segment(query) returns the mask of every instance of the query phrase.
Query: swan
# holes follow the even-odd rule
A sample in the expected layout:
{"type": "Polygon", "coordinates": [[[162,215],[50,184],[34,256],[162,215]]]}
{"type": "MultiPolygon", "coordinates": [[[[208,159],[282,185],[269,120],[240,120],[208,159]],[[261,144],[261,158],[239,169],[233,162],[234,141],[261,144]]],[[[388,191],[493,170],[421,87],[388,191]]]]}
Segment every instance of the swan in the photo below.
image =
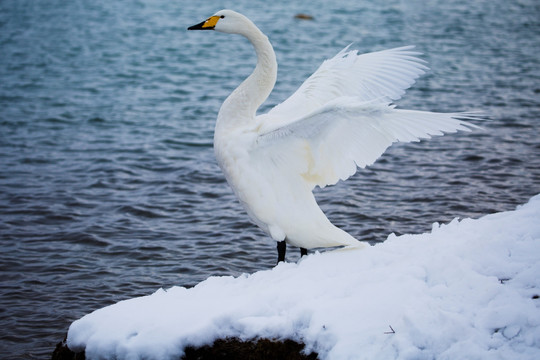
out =
{"type": "Polygon", "coordinates": [[[278,262],[285,261],[286,244],[299,247],[303,257],[311,247],[364,246],[357,239],[331,223],[319,207],[312,192],[315,186],[324,187],[349,178],[360,168],[370,165],[395,141],[410,142],[458,131],[469,131],[476,126],[466,121],[476,118],[474,113],[440,113],[398,109],[393,105],[427,68],[410,45],[361,55],[347,47],[321,65],[290,97],[264,114],[256,115],[257,110],[267,98],[275,85],[277,74],[276,56],[268,37],[246,16],[231,10],[221,10],[200,23],[192,26],[187,30],[211,30],[245,36],[254,47],[257,57],[255,69],[224,101],[217,116],[214,135],[214,150],[217,161],[233,191],[255,224],[277,242],[278,262]]]}

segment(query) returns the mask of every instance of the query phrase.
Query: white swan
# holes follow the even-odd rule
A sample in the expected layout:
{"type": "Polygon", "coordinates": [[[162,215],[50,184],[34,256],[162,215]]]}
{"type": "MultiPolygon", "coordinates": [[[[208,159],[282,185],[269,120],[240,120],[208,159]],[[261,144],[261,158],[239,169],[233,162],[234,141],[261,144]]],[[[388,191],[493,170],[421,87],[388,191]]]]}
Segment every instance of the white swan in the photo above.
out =
{"type": "Polygon", "coordinates": [[[210,30],[243,35],[253,44],[257,55],[257,63],[253,72],[223,103],[218,114],[214,138],[214,147],[217,160],[234,192],[254,222],[278,242],[278,261],[284,261],[286,243],[300,247],[303,256],[309,248],[361,244],[358,240],[332,224],[319,207],[311,191],[316,185],[323,187],[346,179],[355,173],[357,168],[372,164],[395,141],[409,142],[459,130],[467,130],[475,126],[462,120],[474,118],[475,114],[459,113],[439,113],[396,109],[390,102],[399,98],[427,68],[410,46],[359,55],[356,51],[346,48],[331,59],[324,62],[316,72],[308,78],[292,96],[263,115],[256,115],[257,109],[267,98],[274,86],[277,74],[276,56],[268,39],[246,16],[230,10],[222,10],[187,30],[210,30]]]}

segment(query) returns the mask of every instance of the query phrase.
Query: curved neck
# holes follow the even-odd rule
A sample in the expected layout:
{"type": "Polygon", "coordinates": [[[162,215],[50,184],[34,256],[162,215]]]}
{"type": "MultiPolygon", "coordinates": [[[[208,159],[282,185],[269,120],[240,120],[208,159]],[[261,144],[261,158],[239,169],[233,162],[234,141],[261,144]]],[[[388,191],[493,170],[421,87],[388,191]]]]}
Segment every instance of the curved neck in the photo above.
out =
{"type": "Polygon", "coordinates": [[[241,34],[245,36],[252,43],[257,55],[257,64],[252,74],[241,83],[228,97],[221,106],[218,116],[216,127],[216,131],[239,126],[253,121],[257,110],[267,98],[272,90],[275,84],[277,76],[277,63],[274,51],[272,46],[268,39],[254,24],[250,22],[241,34]]]}

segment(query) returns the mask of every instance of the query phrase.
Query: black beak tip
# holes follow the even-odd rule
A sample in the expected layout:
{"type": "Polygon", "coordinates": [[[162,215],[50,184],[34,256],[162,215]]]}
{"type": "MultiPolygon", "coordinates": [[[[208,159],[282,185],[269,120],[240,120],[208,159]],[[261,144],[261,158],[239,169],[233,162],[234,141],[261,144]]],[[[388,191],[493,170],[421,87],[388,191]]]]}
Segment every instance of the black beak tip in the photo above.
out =
{"type": "Polygon", "coordinates": [[[206,21],[204,21],[200,23],[189,27],[188,26],[187,30],[212,30],[215,28],[213,27],[203,27],[206,21]]]}

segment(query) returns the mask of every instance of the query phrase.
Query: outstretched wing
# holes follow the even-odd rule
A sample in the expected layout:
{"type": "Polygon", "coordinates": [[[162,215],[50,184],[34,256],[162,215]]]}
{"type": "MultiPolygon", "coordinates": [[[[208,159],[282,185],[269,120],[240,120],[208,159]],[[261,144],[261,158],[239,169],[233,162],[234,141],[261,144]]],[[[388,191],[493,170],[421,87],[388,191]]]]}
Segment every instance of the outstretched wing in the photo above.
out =
{"type": "Polygon", "coordinates": [[[281,174],[291,177],[298,175],[311,189],[317,185],[323,187],[346,179],[355,173],[357,168],[370,165],[393,143],[398,141],[407,142],[418,141],[423,138],[461,130],[467,131],[476,126],[464,120],[475,119],[477,115],[469,113],[439,113],[405,110],[400,110],[379,101],[359,102],[356,98],[342,97],[331,102],[315,112],[289,124],[260,135],[251,153],[253,161],[264,164],[267,169],[262,170],[274,175],[281,174]]]}
{"type": "Polygon", "coordinates": [[[398,100],[404,93],[427,68],[424,61],[416,57],[421,54],[412,50],[415,46],[407,46],[359,55],[356,50],[349,50],[350,45],[331,59],[324,61],[317,71],[308,78],[293,95],[269,111],[268,116],[268,121],[277,121],[281,126],[305,116],[341,96],[354,97],[359,101],[373,101],[385,103],[391,100],[398,100]]]}

